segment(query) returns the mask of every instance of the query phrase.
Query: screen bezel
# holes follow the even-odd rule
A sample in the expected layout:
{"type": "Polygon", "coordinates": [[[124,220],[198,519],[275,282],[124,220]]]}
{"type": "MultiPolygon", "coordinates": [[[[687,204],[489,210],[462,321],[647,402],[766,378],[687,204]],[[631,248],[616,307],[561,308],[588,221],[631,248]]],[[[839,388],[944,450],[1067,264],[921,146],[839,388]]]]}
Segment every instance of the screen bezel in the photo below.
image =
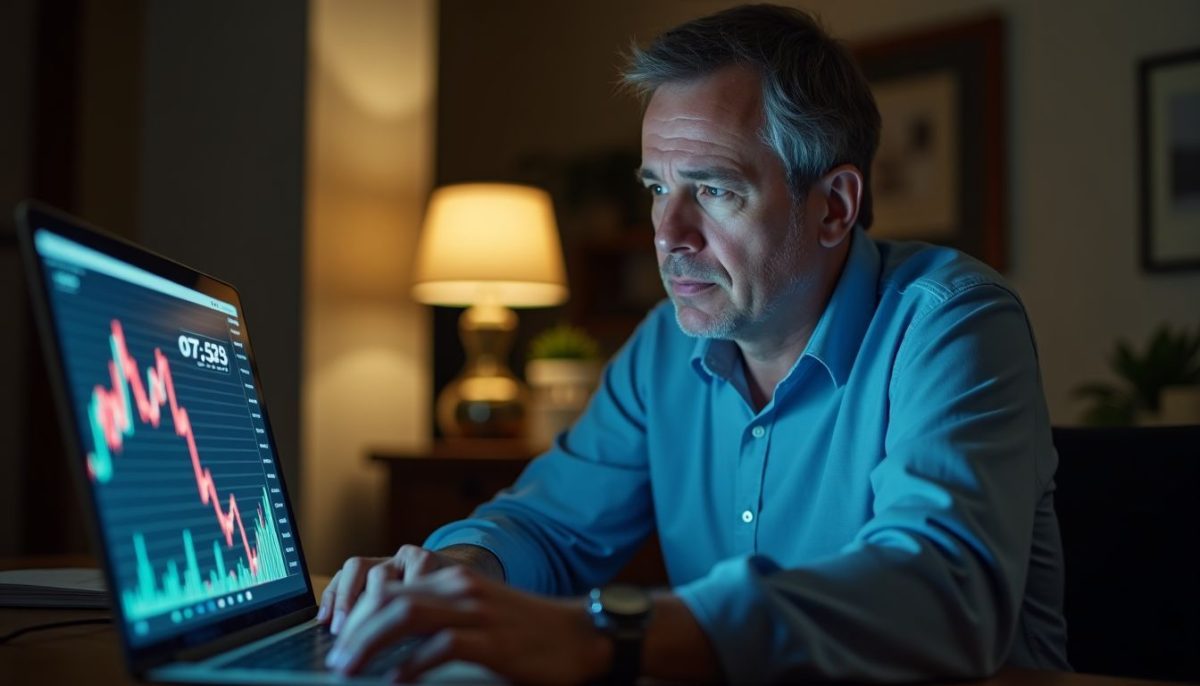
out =
{"type": "Polygon", "coordinates": [[[316,614],[313,589],[269,414],[267,398],[260,377],[246,315],[237,290],[230,284],[147,250],[58,210],[32,201],[23,201],[16,210],[17,231],[37,324],[60,416],[60,424],[65,430],[64,442],[78,491],[85,493],[91,538],[109,581],[111,606],[130,669],[136,674],[176,658],[179,653],[202,648],[206,644],[279,618],[299,613],[299,622],[316,614]],[[275,467],[285,509],[292,525],[293,539],[305,588],[297,593],[284,596],[268,605],[238,613],[224,619],[153,642],[138,644],[132,640],[122,605],[117,598],[115,567],[101,530],[98,500],[86,473],[86,453],[82,445],[83,428],[79,424],[64,371],[65,366],[41,258],[34,245],[34,233],[40,230],[46,230],[163,278],[230,304],[238,311],[242,340],[260,403],[259,407],[275,467]]]}

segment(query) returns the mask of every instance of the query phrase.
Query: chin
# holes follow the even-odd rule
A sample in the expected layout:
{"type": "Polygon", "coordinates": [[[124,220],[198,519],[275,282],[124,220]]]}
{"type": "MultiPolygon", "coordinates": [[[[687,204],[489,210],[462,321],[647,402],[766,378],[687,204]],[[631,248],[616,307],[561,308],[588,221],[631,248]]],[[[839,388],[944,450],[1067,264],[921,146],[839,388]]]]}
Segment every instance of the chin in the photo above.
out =
{"type": "Polygon", "coordinates": [[[674,300],[677,324],[685,335],[698,338],[729,338],[733,328],[733,322],[732,317],[709,314],[691,306],[681,304],[674,300]]]}

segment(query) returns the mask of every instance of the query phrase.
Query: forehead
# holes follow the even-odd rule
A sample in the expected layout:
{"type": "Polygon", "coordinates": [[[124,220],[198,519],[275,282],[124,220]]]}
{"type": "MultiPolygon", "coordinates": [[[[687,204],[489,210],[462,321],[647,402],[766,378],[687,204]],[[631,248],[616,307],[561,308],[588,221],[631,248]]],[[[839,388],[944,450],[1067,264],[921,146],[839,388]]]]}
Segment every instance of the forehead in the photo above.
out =
{"type": "Polygon", "coordinates": [[[763,122],[760,76],[747,67],[733,66],[724,68],[705,77],[684,82],[664,84],[655,90],[643,118],[642,138],[644,158],[673,154],[712,155],[727,157],[758,156],[766,146],[759,137],[763,122]]]}

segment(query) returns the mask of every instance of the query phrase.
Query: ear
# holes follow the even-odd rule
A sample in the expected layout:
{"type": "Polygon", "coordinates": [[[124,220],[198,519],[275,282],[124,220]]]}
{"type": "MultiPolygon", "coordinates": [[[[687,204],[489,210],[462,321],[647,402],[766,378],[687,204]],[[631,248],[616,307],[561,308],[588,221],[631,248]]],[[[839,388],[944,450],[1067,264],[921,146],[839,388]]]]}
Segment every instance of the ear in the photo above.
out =
{"type": "Polygon", "coordinates": [[[855,225],[862,197],[863,185],[863,175],[855,165],[845,164],[836,167],[828,172],[815,183],[810,191],[810,202],[816,201],[816,216],[820,217],[818,226],[818,237],[822,246],[828,248],[835,247],[845,240],[855,225]]]}

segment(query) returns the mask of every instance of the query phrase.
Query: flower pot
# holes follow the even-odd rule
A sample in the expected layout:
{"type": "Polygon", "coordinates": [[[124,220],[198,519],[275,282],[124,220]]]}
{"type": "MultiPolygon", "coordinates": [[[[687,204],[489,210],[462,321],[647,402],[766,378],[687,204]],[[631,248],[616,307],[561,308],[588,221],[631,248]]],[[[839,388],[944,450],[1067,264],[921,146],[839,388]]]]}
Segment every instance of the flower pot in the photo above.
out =
{"type": "Polygon", "coordinates": [[[536,359],[528,362],[526,368],[526,380],[532,392],[529,421],[528,442],[536,449],[543,449],[549,446],[557,434],[569,427],[584,409],[598,383],[602,367],[601,362],[594,360],[536,359]]]}
{"type": "Polygon", "coordinates": [[[1157,413],[1138,412],[1138,424],[1145,426],[1190,425],[1200,424],[1200,386],[1171,386],[1161,389],[1159,400],[1159,409],[1157,413]]]}

